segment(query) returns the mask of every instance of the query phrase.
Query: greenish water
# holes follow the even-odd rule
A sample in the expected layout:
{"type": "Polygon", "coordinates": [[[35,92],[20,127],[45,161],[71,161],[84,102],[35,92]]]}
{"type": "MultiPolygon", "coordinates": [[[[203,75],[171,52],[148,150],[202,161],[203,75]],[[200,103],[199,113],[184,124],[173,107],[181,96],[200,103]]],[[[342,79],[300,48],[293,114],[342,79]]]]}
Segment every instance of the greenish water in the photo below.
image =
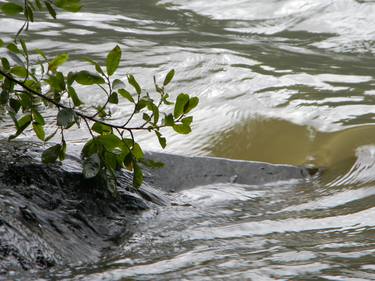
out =
{"type": "MultiPolygon", "coordinates": [[[[187,92],[200,97],[200,106],[194,113],[195,122],[192,134],[186,137],[165,132],[169,141],[168,152],[190,155],[211,155],[231,158],[303,165],[314,165],[324,169],[322,179],[307,187],[294,182],[278,183],[266,186],[221,185],[200,187],[174,195],[176,201],[191,202],[192,207],[169,207],[160,209],[157,215],[140,223],[144,231],[120,247],[115,256],[105,257],[99,264],[52,271],[40,277],[79,280],[341,280],[375,280],[375,128],[373,124],[375,116],[375,2],[347,0],[133,0],[104,1],[84,1],[85,7],[80,14],[62,14],[58,21],[37,23],[31,26],[32,45],[53,54],[73,49],[73,59],[66,68],[89,68],[78,58],[87,54],[101,60],[116,42],[123,47],[125,60],[121,66],[121,74],[134,73],[145,87],[151,89],[153,74],[160,78],[171,68],[176,68],[176,79],[171,88],[171,93],[187,92]]],[[[16,31],[21,22],[0,17],[1,36],[9,36],[16,31]]],[[[141,134],[139,138],[147,150],[159,150],[157,140],[141,134]]],[[[82,99],[94,104],[104,98],[88,89],[83,89],[82,99]]],[[[79,145],[89,136],[74,130],[68,135],[69,140],[79,145]]],[[[113,112],[116,119],[129,113],[129,107],[125,104],[113,112]]],[[[1,124],[0,136],[10,135],[14,129],[6,122],[1,124]]]]}

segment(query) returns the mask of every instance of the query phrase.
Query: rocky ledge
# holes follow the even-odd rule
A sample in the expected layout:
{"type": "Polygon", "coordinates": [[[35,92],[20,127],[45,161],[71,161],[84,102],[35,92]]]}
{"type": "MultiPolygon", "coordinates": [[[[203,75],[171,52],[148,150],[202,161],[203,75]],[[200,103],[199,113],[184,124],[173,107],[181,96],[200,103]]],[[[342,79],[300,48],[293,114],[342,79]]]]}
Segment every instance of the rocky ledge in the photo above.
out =
{"type": "Polygon", "coordinates": [[[118,198],[115,200],[105,193],[97,182],[84,179],[80,172],[80,162],[78,157],[69,156],[65,164],[42,165],[39,158],[41,151],[38,144],[27,142],[5,142],[0,142],[0,279],[13,271],[32,270],[43,270],[56,265],[76,265],[95,262],[103,255],[124,241],[137,230],[137,221],[144,211],[168,204],[168,193],[200,185],[231,182],[251,184],[261,184],[281,180],[298,179],[305,180],[309,176],[305,168],[243,161],[236,161],[204,157],[188,157],[158,153],[148,153],[145,157],[165,163],[163,168],[146,171],[145,183],[140,190],[134,190],[131,185],[131,175],[124,172],[119,175],[120,188],[118,198]]]}

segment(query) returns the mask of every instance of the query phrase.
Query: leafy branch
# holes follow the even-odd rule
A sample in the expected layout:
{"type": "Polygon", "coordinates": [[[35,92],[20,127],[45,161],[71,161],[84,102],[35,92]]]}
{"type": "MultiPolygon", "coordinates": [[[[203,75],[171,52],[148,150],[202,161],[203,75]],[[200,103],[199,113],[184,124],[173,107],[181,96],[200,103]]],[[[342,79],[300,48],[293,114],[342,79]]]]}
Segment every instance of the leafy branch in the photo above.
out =
{"type": "Polygon", "coordinates": [[[198,105],[199,99],[184,93],[178,95],[175,103],[170,102],[166,87],[176,75],[174,70],[169,71],[165,77],[162,85],[158,84],[154,76],[155,93],[151,94],[143,90],[134,76],[130,74],[126,75],[123,80],[113,78],[119,67],[122,55],[121,46],[116,46],[106,55],[105,68],[90,58],[83,59],[94,67],[95,72],[85,70],[63,73],[59,68],[70,59],[66,52],[49,60],[42,50],[29,51],[26,42],[20,35],[29,28],[29,23],[34,21],[34,11],[41,11],[45,8],[52,17],[56,18],[56,7],[65,10],[73,12],[79,11],[81,7],[79,0],[42,1],[38,0],[33,1],[25,0],[23,7],[13,3],[5,3],[0,6],[1,11],[10,17],[23,12],[25,21],[12,42],[5,44],[0,38],[0,51],[5,48],[6,56],[1,57],[0,74],[0,105],[5,108],[16,126],[16,133],[8,138],[16,138],[31,126],[35,134],[41,141],[48,142],[60,131],[61,141],[45,150],[42,155],[42,161],[46,164],[64,160],[67,146],[64,135],[65,131],[74,126],[80,127],[83,122],[92,137],[84,146],[81,153],[83,164],[83,173],[86,178],[103,178],[107,189],[114,195],[117,189],[116,171],[123,168],[133,172],[133,184],[136,188],[141,186],[143,179],[140,163],[146,163],[142,149],[134,137],[134,131],[142,130],[155,133],[162,148],[166,147],[166,138],[161,134],[160,128],[170,127],[179,134],[189,134],[193,117],[187,114],[198,105]],[[105,95],[105,102],[95,107],[94,112],[84,105],[77,90],[77,86],[85,86],[94,87],[105,95]],[[110,104],[118,105],[121,99],[133,106],[128,118],[114,122],[111,118],[110,104]],[[45,130],[46,121],[42,112],[48,105],[57,109],[55,124],[56,129],[47,137],[45,130]],[[140,125],[131,125],[135,119],[140,125]],[[168,108],[163,112],[161,108],[168,108]]]}

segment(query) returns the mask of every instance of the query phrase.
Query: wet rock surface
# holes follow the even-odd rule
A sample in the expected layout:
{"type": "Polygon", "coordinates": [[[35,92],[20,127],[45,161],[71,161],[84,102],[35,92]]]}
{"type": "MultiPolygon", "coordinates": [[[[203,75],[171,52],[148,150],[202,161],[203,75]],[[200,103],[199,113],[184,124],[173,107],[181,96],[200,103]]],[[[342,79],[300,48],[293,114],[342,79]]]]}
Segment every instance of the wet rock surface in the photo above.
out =
{"type": "Polygon", "coordinates": [[[120,185],[118,198],[115,200],[101,188],[100,184],[92,180],[85,180],[81,174],[79,158],[70,155],[64,164],[42,165],[39,159],[41,150],[38,144],[27,142],[0,142],[0,280],[5,279],[12,272],[44,270],[55,266],[89,264],[99,261],[101,256],[110,254],[113,249],[137,231],[137,221],[145,210],[156,209],[161,206],[169,204],[167,192],[174,192],[200,185],[230,182],[257,184],[281,180],[297,179],[306,180],[307,170],[296,167],[201,157],[188,157],[158,153],[147,153],[145,157],[165,163],[163,168],[146,170],[145,183],[140,190],[133,190],[131,183],[131,174],[123,173],[118,175],[120,185]]]}
{"type": "Polygon", "coordinates": [[[313,169],[310,169],[288,165],[278,165],[259,162],[254,162],[208,157],[191,157],[161,153],[154,152],[150,152],[146,155],[153,160],[164,164],[163,169],[155,169],[151,171],[147,179],[150,184],[160,189],[175,192],[201,185],[206,185],[216,183],[233,183],[253,185],[260,185],[273,182],[294,179],[307,179],[314,173],[313,169]]]}
{"type": "Polygon", "coordinates": [[[117,240],[126,238],[132,231],[138,214],[142,211],[148,209],[153,199],[160,204],[163,200],[146,189],[142,193],[132,191],[130,175],[123,173],[120,177],[121,187],[117,201],[112,198],[94,181],[85,180],[79,172],[79,163],[77,163],[77,172],[66,171],[60,164],[46,166],[42,164],[31,155],[38,152],[38,148],[32,144],[15,142],[11,143],[1,141],[0,146],[0,274],[6,274],[11,271],[35,269],[45,269],[55,265],[88,263],[97,261],[103,252],[116,245],[117,240]]]}

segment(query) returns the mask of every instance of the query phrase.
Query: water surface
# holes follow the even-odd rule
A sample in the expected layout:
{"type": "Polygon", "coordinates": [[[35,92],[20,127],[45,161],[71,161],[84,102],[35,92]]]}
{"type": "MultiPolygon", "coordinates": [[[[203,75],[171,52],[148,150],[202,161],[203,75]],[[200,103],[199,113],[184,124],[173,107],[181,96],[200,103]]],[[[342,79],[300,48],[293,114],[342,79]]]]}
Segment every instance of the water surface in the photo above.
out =
{"type": "MultiPolygon", "coordinates": [[[[301,165],[312,165],[322,169],[322,177],[310,184],[286,182],[263,186],[227,185],[202,186],[170,196],[181,205],[163,208],[140,223],[143,231],[119,247],[117,254],[105,257],[100,264],[53,271],[41,277],[48,278],[56,277],[78,280],[182,280],[375,280],[375,204],[375,126],[375,80],[375,2],[347,0],[222,0],[213,1],[192,0],[111,0],[107,1],[84,1],[86,7],[78,14],[62,13],[57,21],[44,21],[33,24],[30,32],[31,46],[43,49],[50,54],[72,50],[72,59],[65,68],[89,68],[78,58],[88,55],[102,61],[116,42],[125,50],[119,78],[124,79],[126,73],[133,73],[146,89],[152,89],[152,75],[162,78],[171,67],[177,70],[176,78],[170,90],[174,97],[181,91],[200,96],[200,107],[194,111],[193,133],[188,136],[178,136],[166,130],[169,152],[191,155],[203,155],[301,165]]],[[[6,37],[15,32],[20,21],[0,17],[1,35],[6,37]]],[[[82,90],[81,98],[91,105],[105,98],[88,88],[82,90]]],[[[80,145],[90,136],[74,129],[68,136],[70,141],[80,145]]],[[[139,136],[146,149],[159,150],[157,140],[145,134],[139,136]]],[[[114,119],[129,114],[129,105],[123,102],[122,106],[114,111],[114,119]]],[[[10,123],[2,122],[0,135],[5,136],[14,131],[10,123]]],[[[48,110],[45,115],[54,116],[48,110]]]]}

